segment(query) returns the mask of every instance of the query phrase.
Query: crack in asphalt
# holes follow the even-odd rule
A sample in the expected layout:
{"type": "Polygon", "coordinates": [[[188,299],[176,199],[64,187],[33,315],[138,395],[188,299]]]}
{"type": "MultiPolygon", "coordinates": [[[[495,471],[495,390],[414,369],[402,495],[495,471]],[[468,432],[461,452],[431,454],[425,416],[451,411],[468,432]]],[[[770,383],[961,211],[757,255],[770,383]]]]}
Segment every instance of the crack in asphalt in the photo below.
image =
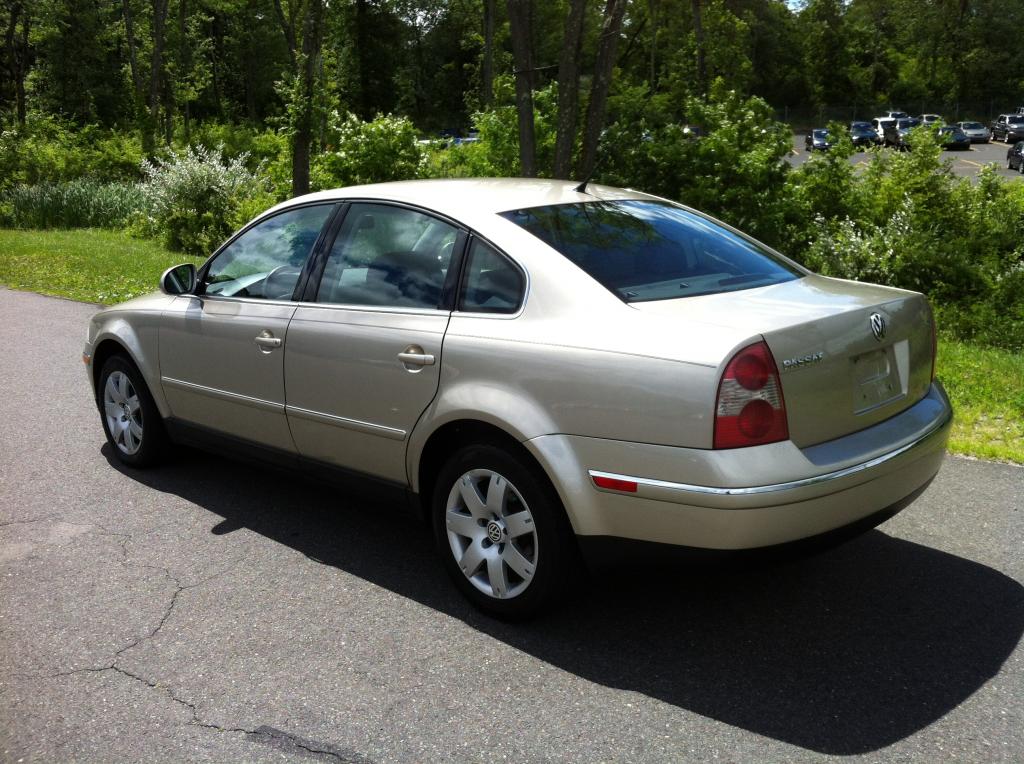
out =
{"type": "Polygon", "coordinates": [[[37,518],[24,520],[13,520],[0,522],[0,527],[5,527],[15,525],[33,524],[60,517],[54,513],[37,518]]]}

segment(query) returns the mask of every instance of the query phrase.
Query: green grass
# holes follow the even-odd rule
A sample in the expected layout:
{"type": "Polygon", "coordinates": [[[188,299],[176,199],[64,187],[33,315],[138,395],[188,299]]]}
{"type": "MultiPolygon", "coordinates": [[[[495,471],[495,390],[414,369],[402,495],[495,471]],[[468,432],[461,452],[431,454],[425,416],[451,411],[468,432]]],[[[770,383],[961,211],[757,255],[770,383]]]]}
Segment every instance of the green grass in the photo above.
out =
{"type": "Polygon", "coordinates": [[[940,338],[937,374],[945,386],[955,409],[955,422],[949,445],[950,452],[985,458],[1024,463],[1024,355],[940,338]]]}
{"type": "MultiPolygon", "coordinates": [[[[188,256],[169,251],[154,241],[135,239],[123,233],[92,229],[69,230],[0,230],[0,283],[11,287],[96,303],[114,303],[155,290],[160,273],[172,265],[191,260],[188,256]]],[[[937,374],[945,385],[957,413],[949,448],[954,453],[1024,463],[1024,355],[981,347],[944,338],[940,341],[937,374]]]]}
{"type": "Polygon", "coordinates": [[[157,242],[134,238],[122,232],[94,229],[73,229],[69,230],[0,230],[0,285],[89,302],[112,304],[156,290],[160,274],[170,266],[185,262],[201,262],[186,255],[169,251],[157,242]]]}

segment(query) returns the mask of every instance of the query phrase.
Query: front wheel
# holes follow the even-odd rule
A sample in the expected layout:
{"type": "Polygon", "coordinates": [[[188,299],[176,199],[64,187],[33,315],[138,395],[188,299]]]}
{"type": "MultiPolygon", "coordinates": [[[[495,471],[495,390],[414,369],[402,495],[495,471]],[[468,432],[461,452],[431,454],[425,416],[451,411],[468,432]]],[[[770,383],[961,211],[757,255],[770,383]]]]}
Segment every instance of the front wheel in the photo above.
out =
{"type": "Polygon", "coordinates": [[[556,493],[539,468],[492,445],[472,445],[457,452],[440,471],[433,496],[433,519],[435,536],[447,570],[458,588],[477,607],[497,617],[513,620],[533,616],[552,603],[561,592],[572,570],[573,540],[571,529],[556,493]]]}
{"type": "Polygon", "coordinates": [[[124,356],[116,355],[108,359],[101,370],[97,397],[104,431],[116,457],[125,464],[135,467],[150,466],[160,461],[167,449],[168,441],[159,412],[140,373],[134,364],[124,356]]]}

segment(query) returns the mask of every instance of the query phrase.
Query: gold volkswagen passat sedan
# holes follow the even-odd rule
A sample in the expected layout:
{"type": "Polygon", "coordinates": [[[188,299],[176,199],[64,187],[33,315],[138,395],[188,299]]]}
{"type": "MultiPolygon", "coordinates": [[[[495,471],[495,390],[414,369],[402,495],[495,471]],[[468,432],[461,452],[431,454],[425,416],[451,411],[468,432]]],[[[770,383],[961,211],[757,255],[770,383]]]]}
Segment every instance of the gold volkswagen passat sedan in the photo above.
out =
{"type": "Polygon", "coordinates": [[[445,564],[457,586],[478,606],[501,617],[527,616],[554,599],[580,560],[638,549],[745,550],[841,536],[872,527],[911,502],[940,468],[952,416],[948,398],[934,377],[935,327],[927,301],[915,292],[822,277],[697,210],[635,191],[557,181],[489,179],[405,182],[338,189],[294,199],[263,213],[224,244],[201,268],[183,264],[164,273],[158,293],[102,310],[91,321],[84,353],[106,436],[119,460],[139,468],[157,463],[171,442],[224,446],[328,473],[361,474],[406,492],[432,526],[445,564]]]}

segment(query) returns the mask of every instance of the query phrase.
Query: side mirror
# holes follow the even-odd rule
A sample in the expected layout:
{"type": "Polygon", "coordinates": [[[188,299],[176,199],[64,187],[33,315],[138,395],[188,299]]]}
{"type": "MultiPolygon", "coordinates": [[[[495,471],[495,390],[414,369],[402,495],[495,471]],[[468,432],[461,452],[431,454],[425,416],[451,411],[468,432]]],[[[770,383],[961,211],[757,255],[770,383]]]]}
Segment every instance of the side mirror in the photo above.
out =
{"type": "Polygon", "coordinates": [[[197,278],[197,271],[194,264],[187,263],[172,267],[164,272],[160,280],[160,290],[167,295],[176,295],[189,294],[195,290],[197,278]]]}

